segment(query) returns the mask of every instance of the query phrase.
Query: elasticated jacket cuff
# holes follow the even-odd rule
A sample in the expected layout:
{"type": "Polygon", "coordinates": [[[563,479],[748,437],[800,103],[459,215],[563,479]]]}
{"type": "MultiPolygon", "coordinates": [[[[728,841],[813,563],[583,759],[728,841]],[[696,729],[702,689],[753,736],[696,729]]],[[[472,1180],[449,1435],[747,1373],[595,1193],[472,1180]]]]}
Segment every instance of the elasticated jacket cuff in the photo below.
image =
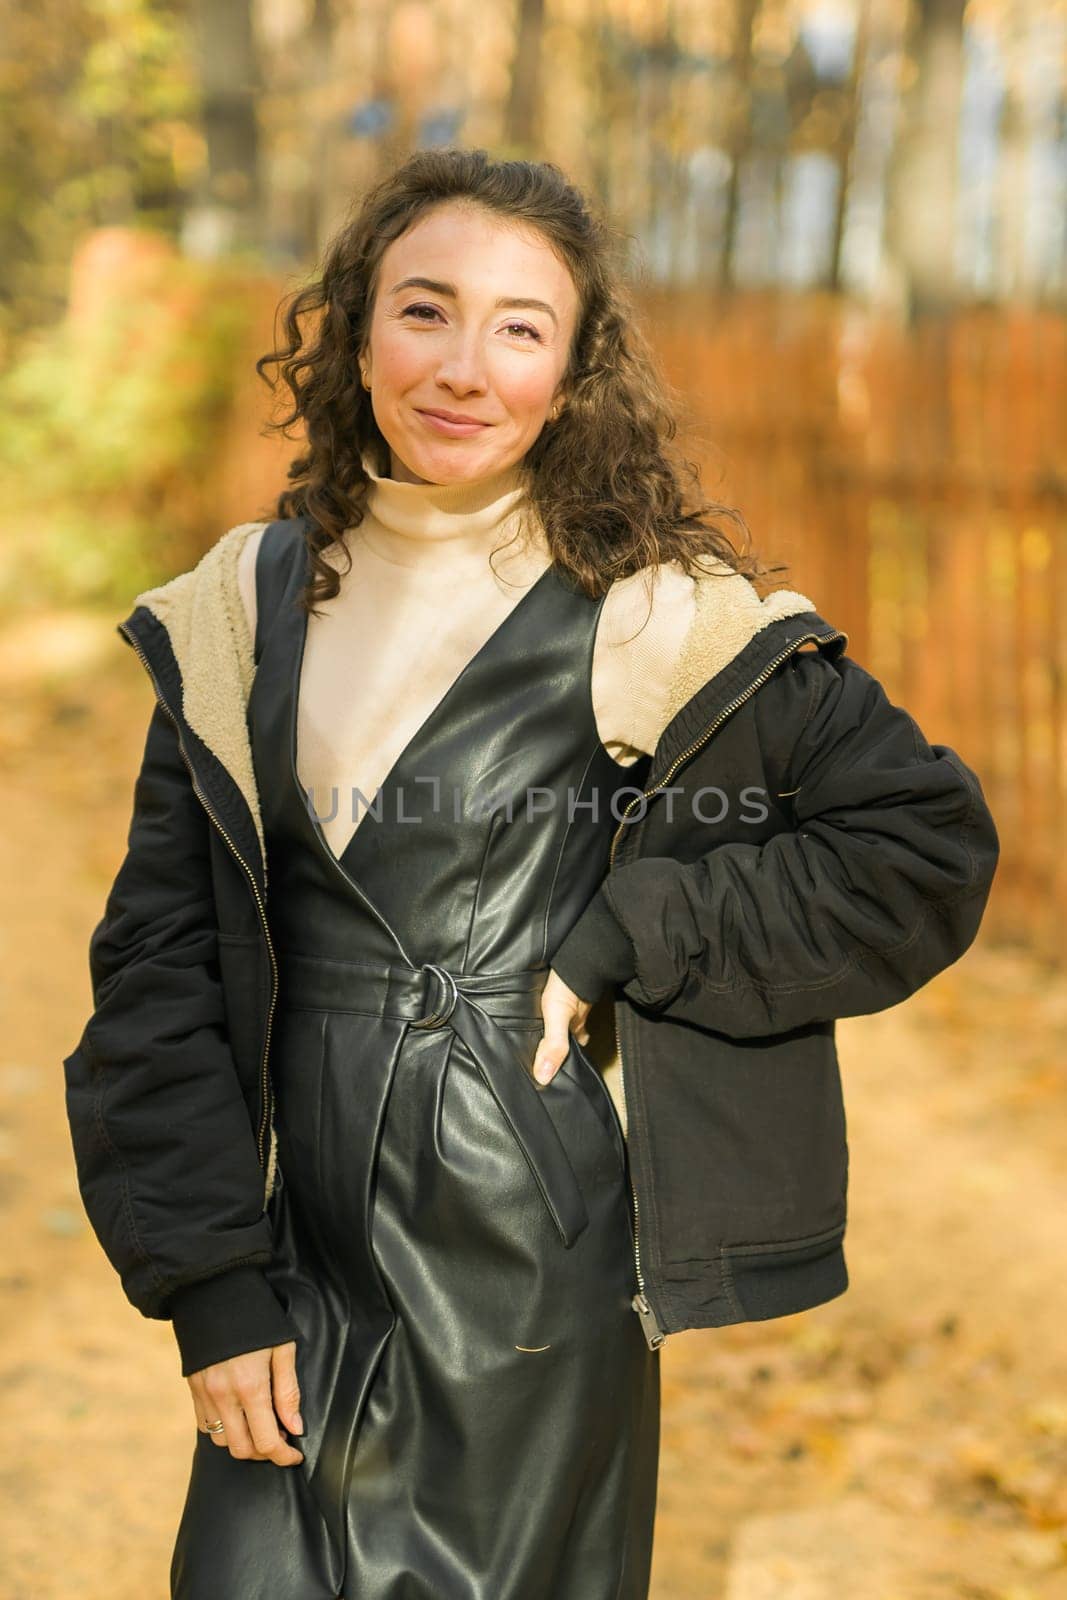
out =
{"type": "Polygon", "coordinates": [[[170,1297],[169,1308],[181,1358],[181,1376],[187,1376],[205,1367],[252,1350],[273,1346],[298,1338],[298,1330],[282,1306],[261,1266],[244,1262],[214,1276],[183,1286],[170,1297]]]}
{"type": "Polygon", "coordinates": [[[584,1001],[591,1004],[612,984],[624,984],[636,975],[636,958],[630,939],[608,904],[602,886],[561,943],[551,961],[551,966],[571,989],[584,1001]]]}

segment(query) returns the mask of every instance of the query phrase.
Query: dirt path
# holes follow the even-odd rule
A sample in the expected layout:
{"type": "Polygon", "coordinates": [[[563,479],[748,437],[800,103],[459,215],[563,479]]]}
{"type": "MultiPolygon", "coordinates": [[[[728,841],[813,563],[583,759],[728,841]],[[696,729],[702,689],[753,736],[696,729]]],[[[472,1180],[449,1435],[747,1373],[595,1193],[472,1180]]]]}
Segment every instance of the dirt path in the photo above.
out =
{"type": "MultiPolygon", "coordinates": [[[[1024,958],[977,948],[903,1007],[839,1025],[851,1154],[849,1292],[830,1304],[785,1320],[673,1337],[662,1354],[665,1406],[653,1598],[664,1600],[1067,1600],[1067,1117],[1067,980],[1047,977],[1024,958]]],[[[192,1409],[168,1325],[146,1321],[128,1303],[83,1218],[63,1108],[61,1060],[76,1040],[89,1006],[85,945],[120,857],[151,698],[141,669],[103,619],[59,617],[0,634],[0,761],[6,825],[0,837],[3,1032],[0,1045],[0,1201],[6,1246],[1,1270],[0,1375],[10,1447],[0,1473],[0,1600],[161,1600],[193,1442],[192,1409]]]]}

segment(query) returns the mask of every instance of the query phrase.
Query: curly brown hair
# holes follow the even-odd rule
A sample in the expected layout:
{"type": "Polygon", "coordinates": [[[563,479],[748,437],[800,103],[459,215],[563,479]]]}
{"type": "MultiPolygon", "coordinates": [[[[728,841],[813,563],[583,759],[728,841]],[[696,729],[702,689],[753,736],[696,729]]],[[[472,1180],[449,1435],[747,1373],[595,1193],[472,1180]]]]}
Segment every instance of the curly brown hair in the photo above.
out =
{"type": "Polygon", "coordinates": [[[702,556],[753,579],[784,569],[764,566],[750,550],[750,535],[740,511],[703,499],[696,466],[669,450],[681,398],[661,376],[623,284],[624,235],[613,230],[602,213],[553,163],[492,158],[484,149],[420,149],[368,190],[326,247],[320,274],[281,303],[286,342],[255,362],[274,394],[282,381],[292,396],[292,411],[265,426],[290,438],[289,427],[302,420],[307,448],[289,464],[289,486],[277,496],[277,517],[305,517],[312,575],[301,597],[306,610],[338,594],[341,574],[322,554],[361,522],[369,481],[361,460],[364,451],[388,473],[388,449],[361,381],[359,359],[367,343],[382,257],[387,247],[434,207],[450,202],[475,205],[541,233],[568,268],[577,291],[579,311],[562,385],[566,402],[558,420],[547,424],[524,458],[529,504],[541,521],[553,562],[596,598],[616,580],[652,565],[675,560],[692,576],[702,556]],[[740,548],[708,518],[730,521],[743,536],[740,548]],[[695,503],[687,504],[682,478],[687,478],[695,503]],[[271,363],[279,369],[273,381],[264,372],[271,363]]]}

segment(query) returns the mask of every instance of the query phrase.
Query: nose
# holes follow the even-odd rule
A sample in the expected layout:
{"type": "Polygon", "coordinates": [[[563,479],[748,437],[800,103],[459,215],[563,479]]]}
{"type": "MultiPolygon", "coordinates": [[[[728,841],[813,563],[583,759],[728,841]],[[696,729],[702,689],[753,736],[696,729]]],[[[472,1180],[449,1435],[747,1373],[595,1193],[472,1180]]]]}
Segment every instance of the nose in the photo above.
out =
{"type": "Polygon", "coordinates": [[[469,338],[458,336],[451,342],[439,361],[436,376],[438,384],[458,394],[485,393],[487,388],[487,376],[483,347],[474,335],[469,338]]]}

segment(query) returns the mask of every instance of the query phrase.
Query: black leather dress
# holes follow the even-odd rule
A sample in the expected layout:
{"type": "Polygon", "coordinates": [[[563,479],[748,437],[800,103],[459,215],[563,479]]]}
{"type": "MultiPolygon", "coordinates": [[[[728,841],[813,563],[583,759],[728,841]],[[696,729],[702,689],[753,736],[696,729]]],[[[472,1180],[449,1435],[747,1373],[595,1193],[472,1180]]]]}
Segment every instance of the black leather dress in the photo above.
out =
{"type": "Polygon", "coordinates": [[[270,1280],[301,1332],[296,1356],[304,1431],[300,1466],[240,1461],[199,1432],[171,1569],[172,1600],[639,1600],[648,1592],[659,1444],[659,1368],[629,1301],[636,1287],[623,1133],[603,1077],[576,1041],[551,1084],[539,1087],[530,1070],[541,1029],[538,998],[554,950],[606,872],[614,790],[632,787],[635,769],[615,763],[598,740],[589,688],[599,607],[551,566],[524,595],[417,729],[338,859],[296,775],[296,715],[306,619],[294,602],[308,570],[291,525],[272,524],[263,537],[257,574],[259,662],[248,714],[268,848],[269,918],[281,975],[271,1046],[280,1175],[269,1207],[278,1248],[270,1280]]]}

